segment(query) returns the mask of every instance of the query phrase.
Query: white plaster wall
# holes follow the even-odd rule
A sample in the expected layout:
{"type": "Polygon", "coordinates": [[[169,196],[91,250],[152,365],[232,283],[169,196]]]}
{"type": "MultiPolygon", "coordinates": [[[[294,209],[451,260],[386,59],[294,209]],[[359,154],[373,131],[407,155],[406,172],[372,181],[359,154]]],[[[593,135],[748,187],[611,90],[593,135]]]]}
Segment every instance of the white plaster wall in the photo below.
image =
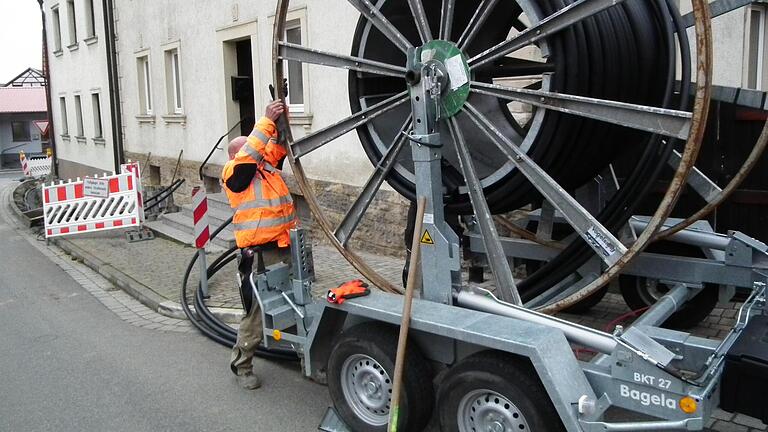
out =
{"type": "MultiPolygon", "coordinates": [[[[302,163],[307,173],[316,178],[359,186],[364,185],[372,170],[371,163],[363,151],[356,132],[353,131],[302,158],[302,163]]],[[[346,2],[332,2],[320,0],[307,0],[307,9],[309,37],[308,46],[325,51],[350,54],[353,35],[358,21],[359,13],[346,2]]],[[[310,100],[313,117],[313,130],[330,125],[350,115],[348,87],[348,72],[340,69],[315,66],[309,66],[307,81],[310,87],[310,100]]],[[[301,128],[294,128],[295,139],[305,135],[306,131],[301,128]]]]}
{"type": "Polygon", "coordinates": [[[0,154],[3,154],[6,158],[10,155],[17,155],[21,151],[34,153],[42,151],[42,146],[41,133],[39,129],[32,121],[46,119],[46,113],[30,113],[28,114],[0,114],[0,154]],[[15,121],[26,121],[31,140],[26,142],[13,142],[12,123],[15,121]]]}
{"type": "MultiPolygon", "coordinates": [[[[215,141],[229,128],[227,123],[225,86],[230,82],[224,71],[221,36],[228,32],[237,32],[239,26],[256,27],[252,37],[254,60],[254,83],[257,117],[261,114],[269,98],[267,87],[272,81],[272,31],[276,1],[189,0],[182,9],[173,0],[117,0],[120,68],[126,151],[176,158],[182,149],[186,160],[202,161],[215,141]],[[185,124],[168,123],[162,118],[166,105],[163,44],[176,41],[180,45],[184,104],[185,124]],[[152,75],[153,105],[155,109],[154,123],[142,121],[136,115],[140,113],[136,53],[149,49],[152,75]]],[[[358,15],[346,2],[308,0],[291,2],[291,11],[305,10],[308,20],[306,24],[308,45],[316,48],[348,54],[358,15]]],[[[333,123],[350,114],[345,71],[308,65],[305,78],[308,89],[308,105],[312,119],[310,127],[293,126],[295,138],[333,123]]],[[[372,169],[354,132],[303,159],[307,171],[313,178],[362,185],[372,169]]],[[[219,151],[212,160],[215,164],[225,162],[225,153],[219,151]]]]}
{"type": "MultiPolygon", "coordinates": [[[[744,58],[746,8],[741,8],[713,19],[711,24],[713,41],[713,84],[732,87],[741,87],[743,82],[744,58]]],[[[691,41],[692,51],[692,60],[696,59],[695,33],[693,27],[688,30],[688,35],[691,41]]],[[[680,10],[683,15],[692,11],[691,0],[680,0],[680,10]]]]}
{"type": "Polygon", "coordinates": [[[96,41],[90,44],[85,42],[86,34],[86,18],[85,0],[75,0],[78,42],[76,50],[67,49],[70,39],[68,21],[68,12],[65,0],[46,0],[44,4],[48,34],[48,42],[50,66],[52,106],[56,145],[57,157],[95,168],[97,171],[114,171],[114,163],[109,88],[108,82],[104,27],[104,17],[101,0],[94,0],[95,27],[96,41]],[[103,144],[94,143],[94,120],[91,94],[97,90],[100,94],[103,144]],[[79,143],[74,136],[76,132],[76,120],[74,94],[81,94],[85,143],[79,143]],[[51,7],[59,6],[62,48],[61,54],[54,54],[54,28],[51,7]],[[70,139],[62,138],[62,117],[59,100],[62,95],[66,97],[70,139]]]}

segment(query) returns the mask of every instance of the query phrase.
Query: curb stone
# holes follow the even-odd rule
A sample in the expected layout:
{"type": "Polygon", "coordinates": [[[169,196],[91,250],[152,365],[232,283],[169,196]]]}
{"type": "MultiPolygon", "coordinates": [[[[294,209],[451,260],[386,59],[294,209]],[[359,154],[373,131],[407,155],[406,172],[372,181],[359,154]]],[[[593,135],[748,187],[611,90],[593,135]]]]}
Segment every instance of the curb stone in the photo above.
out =
{"type": "MultiPolygon", "coordinates": [[[[157,313],[175,319],[187,319],[180,303],[171,301],[159,295],[150,288],[134,279],[108,263],[101,260],[64,238],[55,238],[48,241],[60,248],[74,259],[79,261],[96,272],[135,299],[157,313]]],[[[243,313],[239,309],[216,308],[209,308],[213,314],[227,323],[239,323],[243,313]]],[[[9,205],[15,214],[16,218],[23,222],[23,213],[11,198],[9,205]]],[[[194,311],[194,307],[189,308],[194,311]]]]}
{"type": "MultiPolygon", "coordinates": [[[[180,303],[171,301],[157,294],[150,288],[134,279],[108,263],[102,261],[66,239],[58,238],[51,241],[74,258],[82,262],[134,298],[151,309],[167,317],[179,319],[187,319],[180,303]]],[[[243,314],[239,309],[209,308],[213,314],[227,323],[234,323],[239,321],[243,314]]],[[[194,311],[194,306],[189,308],[194,311]]]]}

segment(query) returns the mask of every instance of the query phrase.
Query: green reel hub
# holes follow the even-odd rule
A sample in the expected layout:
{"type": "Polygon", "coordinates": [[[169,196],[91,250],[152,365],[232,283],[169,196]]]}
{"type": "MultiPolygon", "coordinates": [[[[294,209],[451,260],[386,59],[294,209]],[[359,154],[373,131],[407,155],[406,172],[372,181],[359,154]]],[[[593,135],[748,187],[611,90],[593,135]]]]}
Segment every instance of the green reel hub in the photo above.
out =
{"type": "Polygon", "coordinates": [[[441,118],[450,118],[460,112],[470,93],[470,82],[472,78],[467,56],[452,42],[443,40],[433,40],[416,49],[414,60],[414,64],[424,64],[428,62],[438,62],[443,66],[447,75],[447,79],[441,98],[441,118]]]}

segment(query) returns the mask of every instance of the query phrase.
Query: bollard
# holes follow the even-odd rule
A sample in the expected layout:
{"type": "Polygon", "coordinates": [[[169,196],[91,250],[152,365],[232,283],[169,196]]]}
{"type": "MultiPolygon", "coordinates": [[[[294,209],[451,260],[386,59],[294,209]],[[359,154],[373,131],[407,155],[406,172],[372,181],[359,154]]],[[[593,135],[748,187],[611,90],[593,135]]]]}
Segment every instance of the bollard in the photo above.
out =
{"type": "Polygon", "coordinates": [[[209,298],[208,287],[207,267],[205,249],[210,239],[210,232],[207,212],[208,208],[205,190],[198,186],[195,186],[192,191],[193,199],[194,240],[194,245],[198,250],[198,260],[200,268],[200,279],[203,298],[209,298]]]}

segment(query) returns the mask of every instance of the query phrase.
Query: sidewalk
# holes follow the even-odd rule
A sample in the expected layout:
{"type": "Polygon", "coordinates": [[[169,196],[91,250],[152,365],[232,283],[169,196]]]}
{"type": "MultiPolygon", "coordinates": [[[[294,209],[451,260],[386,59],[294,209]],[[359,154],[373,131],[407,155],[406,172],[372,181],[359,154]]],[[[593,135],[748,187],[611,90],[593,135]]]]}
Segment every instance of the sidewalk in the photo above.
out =
{"type": "MultiPolygon", "coordinates": [[[[54,239],[57,245],[106,277],[115,284],[135,295],[149,307],[174,317],[183,317],[179,304],[182,281],[185,270],[196,253],[196,249],[162,238],[130,244],[119,230],[82,236],[54,239]]],[[[333,247],[316,245],[313,251],[317,281],[312,290],[319,295],[344,282],[361,276],[352,268],[333,247]]],[[[206,303],[220,313],[225,315],[231,323],[241,314],[239,293],[235,284],[237,271],[235,260],[220,270],[209,282],[209,292],[211,297],[206,303]]],[[[390,279],[397,280],[401,278],[402,262],[390,258],[362,254],[375,269],[390,279]]],[[[190,294],[198,282],[199,268],[196,263],[189,280],[190,294]]],[[[206,252],[208,265],[221,255],[220,250],[206,252]]]]}
{"type": "MultiPolygon", "coordinates": [[[[196,249],[162,238],[129,244],[121,230],[77,237],[61,238],[54,241],[59,247],[150,308],[171,318],[184,318],[179,299],[183,274],[190,260],[196,253],[196,249]]],[[[360,276],[334,248],[326,245],[314,245],[313,252],[317,280],[312,291],[317,295],[323,295],[328,289],[360,276]]],[[[235,284],[236,262],[231,262],[213,277],[209,286],[211,297],[206,303],[228,322],[236,323],[242,312],[238,291],[235,284]]],[[[619,294],[608,293],[602,302],[583,315],[562,314],[558,315],[568,320],[602,330],[613,320],[630,311],[619,294]]],[[[732,327],[739,304],[731,303],[717,307],[707,319],[690,332],[695,335],[713,339],[721,338],[732,327]]],[[[768,427],[754,419],[717,410],[707,426],[713,431],[724,432],[749,432],[768,431],[768,427]]],[[[400,281],[403,262],[396,258],[360,253],[370,266],[391,281],[400,281]]],[[[198,266],[194,267],[189,281],[190,291],[198,282],[198,266]]],[[[220,251],[207,253],[209,264],[220,255],[220,251]]]]}

